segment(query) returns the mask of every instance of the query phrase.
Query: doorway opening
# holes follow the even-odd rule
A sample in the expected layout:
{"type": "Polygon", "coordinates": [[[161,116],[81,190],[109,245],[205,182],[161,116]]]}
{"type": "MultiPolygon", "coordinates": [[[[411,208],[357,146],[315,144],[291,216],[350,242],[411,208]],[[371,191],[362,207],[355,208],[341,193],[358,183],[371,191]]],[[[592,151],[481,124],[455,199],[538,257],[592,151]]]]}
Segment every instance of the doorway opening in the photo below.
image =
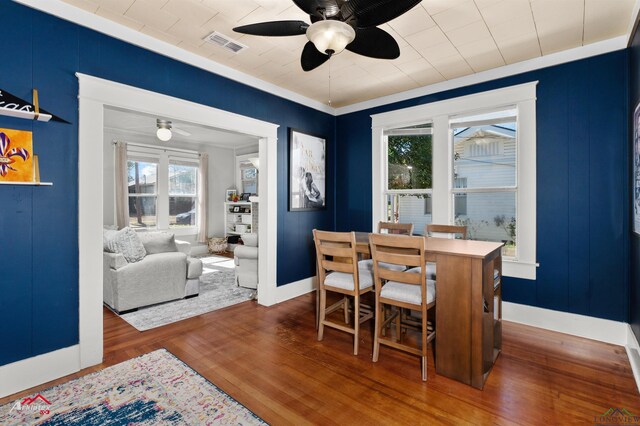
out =
{"type": "Polygon", "coordinates": [[[80,310],[79,323],[80,369],[102,363],[103,347],[103,329],[102,318],[103,284],[102,232],[105,215],[103,166],[105,157],[104,146],[105,111],[131,111],[155,117],[169,117],[176,121],[219,130],[223,132],[250,137],[257,141],[260,170],[258,178],[260,209],[259,207],[260,240],[258,257],[258,303],[268,306],[276,303],[277,191],[277,125],[180,99],[117,83],[78,73],[79,87],[79,266],[79,294],[80,310]]]}

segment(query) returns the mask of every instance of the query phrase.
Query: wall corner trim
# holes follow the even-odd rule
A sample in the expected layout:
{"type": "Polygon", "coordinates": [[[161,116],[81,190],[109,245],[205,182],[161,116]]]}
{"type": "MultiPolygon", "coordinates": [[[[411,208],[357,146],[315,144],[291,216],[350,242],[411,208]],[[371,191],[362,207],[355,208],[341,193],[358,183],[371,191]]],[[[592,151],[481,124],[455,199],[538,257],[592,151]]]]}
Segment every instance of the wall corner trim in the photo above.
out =
{"type": "Polygon", "coordinates": [[[8,364],[0,367],[0,398],[5,397],[30,388],[59,378],[76,372],[80,370],[80,351],[79,344],[69,347],[8,364]]]}

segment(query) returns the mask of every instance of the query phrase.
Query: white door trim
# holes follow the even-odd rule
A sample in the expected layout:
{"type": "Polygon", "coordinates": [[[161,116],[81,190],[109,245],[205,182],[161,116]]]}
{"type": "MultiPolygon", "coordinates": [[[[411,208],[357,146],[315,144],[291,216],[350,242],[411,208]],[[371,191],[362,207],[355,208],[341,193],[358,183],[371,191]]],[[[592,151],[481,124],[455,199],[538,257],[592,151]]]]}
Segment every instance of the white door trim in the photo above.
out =
{"type": "Polygon", "coordinates": [[[277,133],[278,125],[169,96],[82,74],[76,72],[79,82],[79,151],[78,167],[79,197],[79,329],[80,369],[102,363],[103,347],[102,300],[103,296],[102,242],[103,210],[103,119],[105,106],[117,107],[209,126],[259,137],[260,172],[259,176],[260,196],[259,220],[260,225],[258,303],[269,307],[277,302],[276,271],[277,236],[277,133]]]}

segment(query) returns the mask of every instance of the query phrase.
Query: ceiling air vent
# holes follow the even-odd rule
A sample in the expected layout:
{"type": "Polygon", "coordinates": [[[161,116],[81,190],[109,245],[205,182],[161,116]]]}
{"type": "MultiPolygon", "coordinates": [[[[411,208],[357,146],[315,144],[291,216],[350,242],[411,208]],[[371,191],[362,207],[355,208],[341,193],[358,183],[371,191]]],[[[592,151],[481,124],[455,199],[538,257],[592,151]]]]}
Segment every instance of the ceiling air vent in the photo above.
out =
{"type": "Polygon", "coordinates": [[[215,44],[225,49],[237,54],[244,50],[248,48],[248,46],[244,45],[233,39],[221,33],[214,31],[214,32],[205,37],[203,40],[209,43],[215,44]]]}

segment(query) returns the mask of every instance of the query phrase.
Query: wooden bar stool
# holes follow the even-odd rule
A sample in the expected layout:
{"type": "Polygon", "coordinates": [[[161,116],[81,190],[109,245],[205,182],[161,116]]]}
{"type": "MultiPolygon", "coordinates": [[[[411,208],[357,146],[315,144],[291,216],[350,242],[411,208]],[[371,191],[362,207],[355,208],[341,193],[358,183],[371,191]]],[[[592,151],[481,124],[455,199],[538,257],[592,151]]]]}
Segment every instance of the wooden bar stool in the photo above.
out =
{"type": "Polygon", "coordinates": [[[378,224],[378,233],[385,234],[407,235],[411,236],[413,233],[414,225],[411,223],[400,223],[384,222],[380,221],[378,224]]]}
{"type": "Polygon", "coordinates": [[[374,313],[361,304],[360,299],[362,295],[371,291],[373,287],[373,272],[368,269],[359,267],[356,249],[356,240],[354,232],[332,232],[313,230],[317,256],[319,304],[318,335],[318,341],[323,340],[324,328],[326,326],[352,334],[354,338],[353,354],[357,355],[358,351],[360,324],[372,318],[374,313]],[[341,308],[344,310],[344,325],[327,319],[327,315],[341,308]],[[327,307],[327,291],[345,295],[341,300],[327,307]],[[353,298],[353,318],[352,327],[348,326],[351,322],[349,304],[349,297],[353,298]]]}
{"type": "Polygon", "coordinates": [[[386,345],[421,357],[421,366],[422,380],[427,381],[427,344],[435,338],[435,328],[427,323],[427,312],[435,306],[435,281],[427,280],[425,264],[426,240],[422,236],[412,237],[390,235],[370,234],[370,244],[374,266],[375,300],[375,329],[373,355],[373,361],[377,362],[379,357],[380,345],[386,345]],[[404,309],[421,312],[421,317],[417,327],[421,334],[420,345],[416,346],[403,342],[403,334],[401,328],[409,328],[414,324],[401,324],[401,311],[404,309]],[[393,320],[397,321],[395,337],[383,335],[383,331],[393,320]],[[381,267],[382,261],[386,264],[392,264],[413,267],[403,272],[381,267]],[[396,308],[387,319],[385,306],[392,306],[396,308]]]}
{"type": "MultiPolygon", "coordinates": [[[[457,235],[460,235],[463,240],[467,240],[467,226],[447,225],[429,224],[424,227],[424,235],[428,237],[439,237],[455,239],[457,235]]],[[[436,280],[436,263],[427,263],[427,278],[431,280],[436,280]]]]}

